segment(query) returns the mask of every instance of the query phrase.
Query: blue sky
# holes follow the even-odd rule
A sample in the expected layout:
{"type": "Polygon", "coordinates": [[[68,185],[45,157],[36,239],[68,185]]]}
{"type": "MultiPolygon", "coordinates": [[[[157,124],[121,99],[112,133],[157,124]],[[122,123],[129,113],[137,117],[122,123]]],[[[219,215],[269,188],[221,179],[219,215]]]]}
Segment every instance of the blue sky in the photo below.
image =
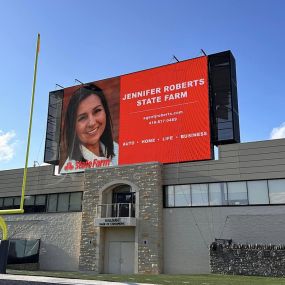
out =
{"type": "Polygon", "coordinates": [[[284,90],[285,74],[285,35],[285,0],[206,0],[202,1],[182,0],[124,0],[118,1],[80,0],[40,1],[24,0],[0,0],[1,7],[0,28],[1,43],[0,48],[0,123],[0,169],[22,168],[24,166],[35,51],[37,33],[41,33],[41,47],[39,57],[38,73],[29,165],[33,165],[33,161],[43,162],[48,99],[48,92],[56,89],[56,83],[65,87],[75,85],[75,78],[84,82],[88,82],[170,63],[174,55],[181,60],[199,56],[201,47],[209,54],[231,49],[236,59],[241,137],[241,142],[264,140],[272,138],[271,133],[275,127],[275,137],[285,137],[285,118],[284,114],[285,98],[284,90]]]}

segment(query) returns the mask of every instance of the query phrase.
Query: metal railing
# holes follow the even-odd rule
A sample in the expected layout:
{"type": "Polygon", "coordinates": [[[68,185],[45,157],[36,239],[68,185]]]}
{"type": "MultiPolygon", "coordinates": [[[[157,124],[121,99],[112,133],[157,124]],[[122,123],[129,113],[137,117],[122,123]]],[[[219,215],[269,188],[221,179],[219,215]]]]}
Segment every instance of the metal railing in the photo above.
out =
{"type": "Polygon", "coordinates": [[[133,203],[115,203],[113,204],[100,204],[96,206],[96,218],[100,218],[119,217],[135,217],[135,204],[133,203]]]}

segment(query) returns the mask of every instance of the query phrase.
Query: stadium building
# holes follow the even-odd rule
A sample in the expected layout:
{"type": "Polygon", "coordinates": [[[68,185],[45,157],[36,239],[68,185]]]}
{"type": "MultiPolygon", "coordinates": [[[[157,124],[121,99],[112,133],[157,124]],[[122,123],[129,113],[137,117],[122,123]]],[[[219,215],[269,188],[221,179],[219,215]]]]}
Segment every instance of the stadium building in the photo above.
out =
{"type": "MultiPolygon", "coordinates": [[[[71,97],[80,95],[77,90],[86,86],[77,86],[51,92],[50,96],[45,154],[45,161],[52,165],[29,168],[25,201],[25,214],[5,216],[9,228],[10,250],[10,264],[17,266],[34,266],[43,270],[90,271],[100,273],[126,274],[131,273],[167,274],[194,273],[209,273],[209,245],[216,239],[231,239],[237,243],[252,243],[277,244],[284,243],[285,230],[282,226],[285,215],[285,139],[244,143],[240,143],[235,64],[231,51],[227,51],[178,63],[95,82],[94,86],[105,93],[112,116],[114,139],[118,144],[118,164],[106,158],[107,164],[93,160],[74,161],[65,142],[64,119],[67,115],[71,97]],[[213,145],[218,147],[218,153],[214,158],[213,145]],[[59,167],[59,174],[54,170],[59,167]]],[[[0,209],[8,209],[19,207],[23,169],[0,171],[0,209]]]]}

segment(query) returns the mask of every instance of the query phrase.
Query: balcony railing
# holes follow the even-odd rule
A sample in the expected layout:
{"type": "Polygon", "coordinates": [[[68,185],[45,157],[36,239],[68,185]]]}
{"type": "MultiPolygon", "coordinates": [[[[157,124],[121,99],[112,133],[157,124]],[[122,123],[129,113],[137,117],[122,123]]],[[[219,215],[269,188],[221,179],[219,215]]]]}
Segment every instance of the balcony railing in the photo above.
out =
{"type": "Polygon", "coordinates": [[[101,204],[96,206],[96,218],[103,218],[122,217],[135,217],[135,204],[133,203],[115,203],[113,204],[101,204]]]}

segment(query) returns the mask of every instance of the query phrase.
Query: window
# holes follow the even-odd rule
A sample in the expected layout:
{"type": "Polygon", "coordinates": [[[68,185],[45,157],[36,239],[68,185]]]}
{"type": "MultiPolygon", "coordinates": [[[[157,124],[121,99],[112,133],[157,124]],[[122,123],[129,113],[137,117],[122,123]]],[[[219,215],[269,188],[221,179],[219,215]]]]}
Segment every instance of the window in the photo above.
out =
{"type": "Polygon", "coordinates": [[[14,207],[19,208],[20,207],[21,197],[15,197],[14,200],[14,207]]]}
{"type": "Polygon", "coordinates": [[[48,197],[48,212],[56,212],[57,210],[57,194],[50,194],[48,197]]]}
{"type": "Polygon", "coordinates": [[[165,206],[168,207],[176,207],[191,206],[191,196],[190,185],[176,185],[174,186],[167,186],[166,189],[165,206]]]}
{"type": "Polygon", "coordinates": [[[82,197],[82,193],[80,192],[76,192],[74,193],[70,193],[70,198],[69,211],[81,211],[81,205],[82,197]]]}
{"type": "Polygon", "coordinates": [[[273,204],[280,204],[285,203],[285,179],[277,179],[275,180],[270,180],[268,181],[269,191],[270,203],[273,204]]]}
{"type": "Polygon", "coordinates": [[[166,207],[174,207],[209,206],[220,206],[231,205],[235,206],[250,205],[285,204],[285,179],[274,179],[270,180],[243,181],[231,182],[223,182],[199,184],[177,185],[170,185],[165,187],[164,198],[166,207]]]}
{"type": "Polygon", "coordinates": [[[66,212],[68,211],[69,203],[69,193],[61,193],[63,194],[58,194],[58,200],[57,211],[60,212],[66,212]]]}
{"type": "Polygon", "coordinates": [[[210,183],[209,186],[209,204],[212,205],[227,205],[227,199],[228,201],[227,194],[227,190],[226,183],[210,183]]]}
{"type": "Polygon", "coordinates": [[[208,185],[206,184],[193,184],[192,186],[191,184],[192,202],[192,206],[208,206],[208,185]]]}
{"type": "Polygon", "coordinates": [[[30,213],[34,212],[34,206],[35,196],[25,196],[24,205],[24,209],[26,213],[30,213]]]}
{"type": "Polygon", "coordinates": [[[248,204],[247,191],[246,182],[242,181],[243,182],[229,182],[227,183],[228,189],[228,195],[229,205],[246,205],[248,204]]]}
{"type": "Polygon", "coordinates": [[[179,185],[175,186],[174,194],[175,198],[174,197],[175,202],[175,206],[177,207],[182,206],[191,206],[191,198],[190,185],[179,185]]]}
{"type": "Polygon", "coordinates": [[[13,208],[13,199],[14,201],[13,197],[5,197],[4,200],[4,204],[3,202],[4,209],[9,209],[13,208]]]}
{"type": "Polygon", "coordinates": [[[174,186],[167,186],[166,191],[166,196],[165,203],[167,207],[173,207],[175,206],[174,199],[174,186]]]}
{"type": "Polygon", "coordinates": [[[46,195],[36,195],[35,200],[35,204],[34,211],[37,212],[46,212],[46,195]]]}
{"type": "Polygon", "coordinates": [[[248,196],[249,204],[253,205],[256,204],[269,204],[268,189],[266,180],[261,180],[259,181],[249,181],[247,182],[248,192],[248,196]]]}
{"type": "MultiPolygon", "coordinates": [[[[25,196],[24,201],[24,213],[33,213],[56,212],[62,212],[81,211],[82,196],[82,192],[73,192],[71,193],[47,194],[35,195],[31,195],[25,196]]],[[[0,198],[0,209],[18,209],[20,206],[21,197],[17,196],[18,197],[10,197],[0,198]]]]}

